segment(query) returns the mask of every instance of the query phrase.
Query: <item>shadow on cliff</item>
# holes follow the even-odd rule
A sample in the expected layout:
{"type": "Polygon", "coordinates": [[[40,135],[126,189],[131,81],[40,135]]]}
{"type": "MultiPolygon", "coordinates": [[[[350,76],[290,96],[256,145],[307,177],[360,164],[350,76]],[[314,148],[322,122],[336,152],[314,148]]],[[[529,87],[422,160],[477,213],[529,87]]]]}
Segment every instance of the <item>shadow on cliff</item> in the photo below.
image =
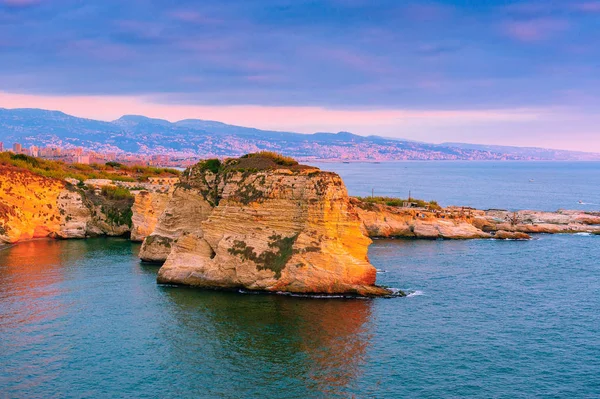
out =
{"type": "Polygon", "coordinates": [[[172,325],[165,325],[166,332],[171,338],[168,362],[191,364],[196,363],[204,375],[219,374],[219,370],[234,370],[232,380],[223,382],[210,381],[208,385],[213,395],[223,395],[231,388],[240,396],[252,397],[268,390],[280,390],[290,397],[319,396],[327,397],[350,396],[353,387],[361,374],[361,366],[364,362],[371,339],[373,301],[367,300],[314,299],[252,294],[242,295],[237,293],[204,291],[185,288],[162,287],[164,294],[171,301],[172,325]],[[206,365],[203,361],[206,352],[211,359],[219,359],[217,364],[206,365]],[[184,335],[171,335],[170,330],[185,331],[184,335]]]}

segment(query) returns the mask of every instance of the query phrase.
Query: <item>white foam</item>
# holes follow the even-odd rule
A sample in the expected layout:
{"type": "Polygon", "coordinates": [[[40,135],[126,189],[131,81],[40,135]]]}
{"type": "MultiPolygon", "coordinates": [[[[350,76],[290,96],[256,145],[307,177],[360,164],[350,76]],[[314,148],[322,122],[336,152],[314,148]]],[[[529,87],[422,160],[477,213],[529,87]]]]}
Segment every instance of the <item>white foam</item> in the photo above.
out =
{"type": "Polygon", "coordinates": [[[377,269],[376,272],[379,273],[387,273],[387,270],[379,269],[377,269]]]}
{"type": "Polygon", "coordinates": [[[413,291],[415,292],[411,292],[407,294],[407,297],[411,297],[420,296],[424,295],[423,291],[417,290],[413,291]]]}
{"type": "Polygon", "coordinates": [[[592,236],[592,234],[587,232],[579,232],[581,233],[576,233],[573,235],[580,236],[592,236]]]}

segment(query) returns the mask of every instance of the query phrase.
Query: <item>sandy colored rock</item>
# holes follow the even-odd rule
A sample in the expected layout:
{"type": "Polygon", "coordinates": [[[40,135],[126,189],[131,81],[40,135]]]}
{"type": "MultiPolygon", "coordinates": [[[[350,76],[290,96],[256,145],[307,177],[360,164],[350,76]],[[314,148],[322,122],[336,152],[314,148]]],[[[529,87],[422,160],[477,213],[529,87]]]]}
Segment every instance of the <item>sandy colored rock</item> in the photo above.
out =
{"type": "Polygon", "coordinates": [[[356,206],[357,212],[367,234],[371,237],[419,238],[428,239],[460,239],[491,238],[490,234],[483,231],[472,224],[473,219],[463,216],[450,217],[450,212],[442,218],[440,214],[428,210],[396,207],[378,204],[365,203],[353,198],[352,202],[356,206]]]}
{"type": "Polygon", "coordinates": [[[133,214],[132,218],[131,241],[142,241],[148,236],[155,231],[160,216],[165,209],[172,195],[168,193],[151,192],[147,191],[140,191],[135,197],[135,201],[132,210],[133,214]]]}
{"type": "Polygon", "coordinates": [[[511,232],[503,230],[498,230],[493,236],[493,238],[497,239],[512,240],[527,240],[531,239],[531,236],[525,233],[521,232],[511,232]]]}
{"type": "Polygon", "coordinates": [[[180,184],[174,191],[172,196],[168,201],[163,211],[158,219],[155,230],[144,241],[140,250],[139,256],[142,260],[152,262],[164,262],[167,258],[172,249],[172,245],[184,232],[191,233],[201,231],[201,227],[200,223],[207,218],[212,211],[213,207],[203,196],[199,188],[193,187],[187,184],[180,184]]]}
{"type": "MultiPolygon", "coordinates": [[[[175,215],[189,224],[172,243],[172,249],[158,275],[158,282],[216,288],[242,288],[252,290],[304,293],[347,294],[374,296],[389,295],[391,291],[375,286],[376,270],[368,261],[367,252],[370,241],[363,233],[356,211],[350,202],[344,185],[339,175],[301,166],[256,168],[244,168],[244,160],[230,162],[217,173],[207,170],[202,162],[189,170],[182,179],[182,188],[196,189],[197,204],[208,204],[212,210],[207,214],[203,206],[198,214],[175,215]]],[[[158,226],[164,230],[168,217],[164,216],[158,226]]],[[[178,224],[172,222],[169,233],[173,232],[178,224]]],[[[166,211],[177,207],[169,204],[166,211]]]]}
{"type": "Polygon", "coordinates": [[[112,201],[96,194],[88,193],[64,181],[34,174],[28,170],[6,166],[0,166],[0,241],[11,243],[34,238],[52,237],[61,238],[83,238],[95,235],[107,235],[120,236],[129,232],[130,226],[127,220],[127,200],[112,201]],[[115,203],[124,205],[123,215],[115,215],[112,207],[115,203]]]}
{"type": "Polygon", "coordinates": [[[0,240],[10,243],[33,238],[39,238],[57,234],[61,229],[62,216],[57,205],[59,197],[65,188],[65,184],[59,180],[42,177],[20,169],[0,165],[0,240]]]}

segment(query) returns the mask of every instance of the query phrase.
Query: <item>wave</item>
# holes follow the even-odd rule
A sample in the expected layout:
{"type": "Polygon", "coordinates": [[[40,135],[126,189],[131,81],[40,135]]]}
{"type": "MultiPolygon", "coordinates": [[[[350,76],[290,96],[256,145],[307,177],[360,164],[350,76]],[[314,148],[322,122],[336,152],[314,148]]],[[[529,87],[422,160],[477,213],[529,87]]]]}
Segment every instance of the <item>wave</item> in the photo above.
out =
{"type": "Polygon", "coordinates": [[[387,270],[380,269],[376,269],[376,272],[379,273],[387,273],[387,270]]]}
{"type": "Polygon", "coordinates": [[[424,294],[424,292],[419,290],[415,290],[415,291],[407,293],[407,297],[423,296],[424,294]]]}
{"type": "Polygon", "coordinates": [[[594,235],[592,233],[584,232],[579,232],[581,233],[576,233],[573,235],[578,236],[590,236],[594,235]]]}

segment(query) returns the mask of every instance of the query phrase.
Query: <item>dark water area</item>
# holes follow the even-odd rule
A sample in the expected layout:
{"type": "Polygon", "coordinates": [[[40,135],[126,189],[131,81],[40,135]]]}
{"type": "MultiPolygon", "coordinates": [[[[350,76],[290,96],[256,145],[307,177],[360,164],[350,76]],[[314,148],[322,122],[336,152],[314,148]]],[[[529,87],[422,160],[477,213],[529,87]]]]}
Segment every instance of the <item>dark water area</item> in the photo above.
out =
{"type": "Polygon", "coordinates": [[[209,291],[156,285],[157,266],[140,263],[136,256],[140,246],[123,239],[102,239],[28,242],[0,250],[0,397],[13,398],[241,398],[330,398],[467,397],[490,398],[591,398],[600,396],[600,236],[542,236],[532,241],[377,241],[370,247],[370,260],[379,269],[378,282],[411,292],[408,298],[365,300],[319,299],[209,291]]]}
{"type": "Polygon", "coordinates": [[[337,172],[344,180],[351,195],[360,196],[369,196],[373,191],[376,196],[387,196],[407,198],[410,192],[415,199],[436,200],[442,205],[470,206],[480,209],[507,209],[511,210],[528,209],[550,211],[566,209],[600,211],[600,162],[535,162],[497,161],[406,161],[404,162],[358,163],[314,163],[322,169],[337,172]]]}

